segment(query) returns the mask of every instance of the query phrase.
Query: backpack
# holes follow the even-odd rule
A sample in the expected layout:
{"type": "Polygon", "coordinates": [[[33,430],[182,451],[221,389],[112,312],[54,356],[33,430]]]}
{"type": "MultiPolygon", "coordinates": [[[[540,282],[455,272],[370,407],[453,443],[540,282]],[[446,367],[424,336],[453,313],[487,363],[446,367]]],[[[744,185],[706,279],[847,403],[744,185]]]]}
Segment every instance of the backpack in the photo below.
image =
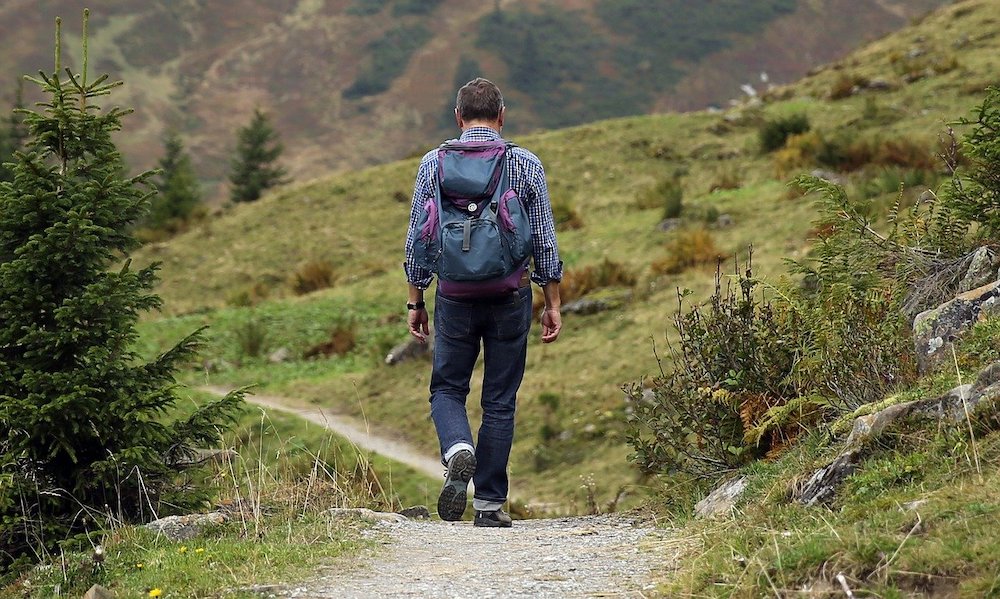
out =
{"type": "Polygon", "coordinates": [[[413,254],[415,264],[437,274],[439,291],[448,297],[467,298],[494,296],[517,290],[531,254],[531,236],[527,210],[510,185],[507,166],[507,154],[514,145],[504,140],[483,142],[446,142],[439,147],[434,197],[426,202],[414,233],[413,254]]]}

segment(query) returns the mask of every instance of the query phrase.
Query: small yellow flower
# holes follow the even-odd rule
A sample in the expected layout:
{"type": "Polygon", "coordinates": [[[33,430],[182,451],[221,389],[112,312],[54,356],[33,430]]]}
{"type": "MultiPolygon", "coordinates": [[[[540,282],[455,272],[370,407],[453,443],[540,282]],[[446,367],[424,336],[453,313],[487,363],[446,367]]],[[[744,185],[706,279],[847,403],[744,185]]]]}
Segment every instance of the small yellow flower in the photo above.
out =
{"type": "Polygon", "coordinates": [[[186,546],[182,546],[178,549],[179,553],[186,553],[188,549],[186,546]]]}
{"type": "Polygon", "coordinates": [[[138,569],[142,569],[144,566],[144,564],[142,563],[138,563],[134,566],[138,569]]]}
{"type": "Polygon", "coordinates": [[[204,553],[205,549],[203,548],[196,548],[195,551],[195,553],[204,553]]]}
{"type": "Polygon", "coordinates": [[[149,591],[148,596],[151,597],[161,597],[162,595],[162,590],[158,588],[154,588],[149,591]]]}

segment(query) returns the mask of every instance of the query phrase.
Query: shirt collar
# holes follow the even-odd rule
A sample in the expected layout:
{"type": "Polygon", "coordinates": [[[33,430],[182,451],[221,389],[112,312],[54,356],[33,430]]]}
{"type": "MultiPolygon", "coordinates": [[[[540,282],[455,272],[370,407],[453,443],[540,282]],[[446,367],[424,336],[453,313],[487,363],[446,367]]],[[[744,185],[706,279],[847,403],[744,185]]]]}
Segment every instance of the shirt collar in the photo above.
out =
{"type": "Polygon", "coordinates": [[[474,141],[493,141],[501,139],[499,132],[484,126],[475,126],[469,128],[462,132],[460,139],[461,142],[474,141]]]}

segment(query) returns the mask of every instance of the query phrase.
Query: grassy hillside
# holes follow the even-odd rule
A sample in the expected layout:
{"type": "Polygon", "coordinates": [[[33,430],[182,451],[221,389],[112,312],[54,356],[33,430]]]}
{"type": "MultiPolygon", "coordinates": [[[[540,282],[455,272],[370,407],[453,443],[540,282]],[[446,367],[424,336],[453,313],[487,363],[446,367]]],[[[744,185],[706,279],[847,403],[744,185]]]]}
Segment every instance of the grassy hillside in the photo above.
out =
{"type": "MultiPolygon", "coordinates": [[[[298,181],[331,169],[357,168],[400,158],[438,139],[450,124],[448,103],[457,83],[484,73],[500,82],[519,117],[510,124],[517,131],[550,128],[673,107],[701,107],[739,95],[739,84],[757,81],[759,71],[769,71],[776,81],[790,81],[821,61],[830,60],[936,6],[945,0],[890,0],[851,2],[847,0],[689,3],[672,0],[654,3],[601,0],[546,2],[507,0],[500,2],[381,0],[228,0],[224,2],[148,2],[127,0],[92,6],[91,67],[128,82],[115,100],[138,110],[120,141],[131,167],[150,167],[162,151],[160,137],[168,126],[180,130],[201,178],[212,185],[224,179],[237,128],[246,124],[256,106],[269,111],[287,143],[287,164],[298,181]],[[794,33],[821,21],[827,24],[822,35],[801,36],[794,33]]],[[[5,0],[0,3],[0,100],[13,95],[15,77],[52,68],[49,47],[53,17],[61,14],[73,32],[85,2],[81,0],[5,0]]]]}
{"type": "MultiPolygon", "coordinates": [[[[969,112],[996,77],[998,40],[995,1],[970,0],[955,4],[791,86],[772,91],[761,104],[751,103],[723,113],[672,114],[615,120],[513,139],[537,153],[544,160],[561,225],[560,244],[568,272],[567,287],[618,285],[599,293],[618,296],[627,288],[632,297],[616,310],[588,316],[566,315],[564,336],[552,347],[531,341],[528,375],[522,388],[512,466],[514,498],[558,505],[553,509],[579,511],[607,506],[622,490],[640,494],[646,483],[624,462],[629,450],[622,439],[627,416],[620,385],[657,373],[654,344],[662,357],[679,288],[707,295],[715,255],[745,257],[752,242],[755,273],[779,273],[784,259],[804,257],[810,245],[813,205],[784,183],[793,175],[816,168],[841,169],[851,193],[869,198],[876,218],[896,196],[901,182],[914,194],[941,176],[932,159],[946,122],[969,112]],[[760,151],[760,129],[805,114],[813,130],[773,154],[760,151]],[[665,233],[656,229],[666,210],[657,185],[671,186],[675,180],[683,192],[682,227],[665,233]],[[690,257],[706,263],[685,268],[690,257]],[[863,153],[866,167],[851,163],[863,153]]],[[[202,323],[212,325],[205,363],[192,368],[190,382],[260,383],[266,390],[360,416],[433,454],[436,443],[426,407],[427,361],[388,367],[380,361],[388,347],[405,338],[401,252],[415,159],[290,186],[254,204],[230,208],[224,215],[169,242],[146,248],[136,259],[163,261],[161,287],[169,313],[145,325],[144,339],[150,352],[202,323]],[[299,297],[293,292],[295,278],[315,278],[315,272],[329,271],[334,286],[299,297]],[[271,365],[267,354],[284,346],[294,359],[271,365]],[[305,360],[305,354],[324,353],[339,338],[341,354],[305,360]]]]}

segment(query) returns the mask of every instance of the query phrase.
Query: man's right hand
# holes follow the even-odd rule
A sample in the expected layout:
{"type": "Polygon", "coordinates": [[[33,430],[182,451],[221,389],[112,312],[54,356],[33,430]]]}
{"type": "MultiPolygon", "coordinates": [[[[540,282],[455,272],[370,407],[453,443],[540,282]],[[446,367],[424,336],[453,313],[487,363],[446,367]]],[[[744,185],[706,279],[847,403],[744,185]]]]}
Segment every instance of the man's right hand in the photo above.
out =
{"type": "Polygon", "coordinates": [[[556,341],[561,330],[561,316],[559,308],[546,308],[543,311],[541,318],[542,333],[541,339],[543,343],[550,343],[556,341]]]}
{"type": "Polygon", "coordinates": [[[408,326],[410,334],[421,343],[425,343],[429,332],[429,318],[426,308],[421,308],[408,311],[408,326]]]}
{"type": "Polygon", "coordinates": [[[556,341],[561,330],[561,317],[560,310],[561,302],[559,285],[559,281],[551,281],[542,287],[545,302],[543,312],[541,318],[542,332],[541,339],[543,343],[550,343],[556,341]]]}

